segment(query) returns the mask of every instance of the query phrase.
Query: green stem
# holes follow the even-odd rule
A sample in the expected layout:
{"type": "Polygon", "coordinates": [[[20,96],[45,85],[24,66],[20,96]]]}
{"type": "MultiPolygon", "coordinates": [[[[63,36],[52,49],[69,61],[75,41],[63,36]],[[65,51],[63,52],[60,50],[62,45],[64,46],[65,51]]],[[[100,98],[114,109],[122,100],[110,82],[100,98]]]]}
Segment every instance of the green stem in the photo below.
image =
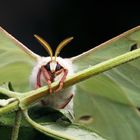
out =
{"type": "Polygon", "coordinates": [[[11,91],[2,87],[0,87],[0,94],[3,94],[11,98],[16,98],[20,96],[21,96],[21,94],[17,92],[11,91]]]}
{"type": "MultiPolygon", "coordinates": [[[[138,49],[131,52],[129,52],[114,58],[103,62],[101,63],[86,69],[75,74],[67,78],[64,83],[64,87],[62,88],[65,88],[69,86],[71,86],[75,84],[91,77],[95,75],[97,75],[108,70],[113,68],[124,63],[131,61],[140,57],[140,49],[138,49]]],[[[24,109],[25,106],[25,108],[37,100],[45,96],[46,96],[47,93],[49,93],[49,90],[46,86],[33,91],[31,91],[26,94],[27,96],[21,99],[21,104],[24,109]]],[[[58,82],[56,82],[52,84],[52,90],[56,89],[58,85],[58,82]]]]}
{"type": "Polygon", "coordinates": [[[52,129],[50,129],[39,124],[32,120],[29,116],[27,110],[24,110],[23,113],[25,118],[27,122],[33,126],[35,128],[41,132],[50,136],[54,137],[58,139],[59,139],[63,140],[61,139],[68,140],[75,140],[75,138],[70,136],[63,133],[63,134],[56,131],[52,129]]]}
{"type": "Polygon", "coordinates": [[[8,105],[4,107],[1,107],[0,110],[0,116],[5,113],[7,113],[18,110],[19,108],[19,101],[13,101],[15,102],[11,103],[8,105]]]}
{"type": "Polygon", "coordinates": [[[21,110],[18,110],[17,112],[16,110],[15,123],[12,131],[11,140],[17,140],[18,138],[19,130],[21,121],[22,113],[21,115],[21,110]]]}
{"type": "MultiPolygon", "coordinates": [[[[124,63],[131,61],[140,57],[140,49],[136,49],[136,50],[124,54],[109,60],[105,61],[101,63],[86,69],[77,73],[67,78],[64,83],[64,87],[62,88],[65,88],[69,86],[71,86],[75,84],[91,77],[95,75],[97,75],[103,72],[113,68],[124,63]]],[[[49,93],[49,90],[47,86],[46,86],[39,88],[39,89],[24,93],[21,97],[20,95],[20,105],[21,109],[25,109],[26,108],[31,104],[45,96],[49,93]]],[[[11,104],[6,107],[1,108],[0,110],[0,114],[4,112],[12,111],[11,110],[11,109],[18,108],[18,103],[16,102],[17,103],[13,102],[16,103],[11,105],[11,104]]],[[[15,95],[19,95],[19,93],[9,91],[5,89],[1,88],[0,89],[0,93],[6,94],[10,96],[10,94],[16,93],[15,94],[15,95]]],[[[56,82],[52,84],[52,90],[55,90],[58,86],[58,82],[56,82]]]]}

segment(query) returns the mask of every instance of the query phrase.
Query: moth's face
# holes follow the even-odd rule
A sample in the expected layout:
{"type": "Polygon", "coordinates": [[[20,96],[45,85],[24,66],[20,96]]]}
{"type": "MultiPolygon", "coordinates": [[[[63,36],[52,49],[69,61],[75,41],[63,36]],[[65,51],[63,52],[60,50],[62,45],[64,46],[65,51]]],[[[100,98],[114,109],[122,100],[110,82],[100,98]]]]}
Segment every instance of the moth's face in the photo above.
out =
{"type": "Polygon", "coordinates": [[[52,61],[48,62],[45,66],[46,70],[52,72],[50,73],[54,73],[62,69],[63,67],[56,61],[52,61]]]}

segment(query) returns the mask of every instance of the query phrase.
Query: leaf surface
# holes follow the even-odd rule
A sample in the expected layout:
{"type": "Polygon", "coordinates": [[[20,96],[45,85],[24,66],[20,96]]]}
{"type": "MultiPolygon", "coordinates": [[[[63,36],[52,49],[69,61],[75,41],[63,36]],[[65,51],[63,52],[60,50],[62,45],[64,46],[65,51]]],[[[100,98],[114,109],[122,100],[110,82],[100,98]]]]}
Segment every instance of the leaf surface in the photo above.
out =
{"type": "Polygon", "coordinates": [[[58,120],[55,121],[57,122],[52,122],[42,123],[40,122],[44,120],[43,116],[38,117],[38,123],[31,119],[26,111],[24,111],[24,114],[25,118],[33,127],[34,128],[41,132],[45,134],[53,137],[57,139],[77,140],[81,140],[85,139],[90,140],[106,140],[104,139],[94,132],[89,129],[86,128],[82,126],[74,124],[68,124],[65,122],[58,120]]]}

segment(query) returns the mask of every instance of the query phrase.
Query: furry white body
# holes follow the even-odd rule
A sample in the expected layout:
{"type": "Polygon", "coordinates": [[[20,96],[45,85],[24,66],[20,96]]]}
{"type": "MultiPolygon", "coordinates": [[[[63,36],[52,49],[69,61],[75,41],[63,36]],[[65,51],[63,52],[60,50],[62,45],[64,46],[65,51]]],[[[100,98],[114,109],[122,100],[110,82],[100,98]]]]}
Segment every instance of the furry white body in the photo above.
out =
{"type": "MultiPolygon", "coordinates": [[[[60,109],[67,101],[71,96],[75,94],[75,90],[74,92],[75,87],[74,86],[72,87],[68,87],[70,88],[63,89],[57,93],[53,93],[49,94],[48,95],[46,99],[43,99],[43,102],[45,102],[45,105],[56,109],[60,109]]],[[[51,59],[50,57],[39,57],[37,62],[34,67],[30,78],[30,83],[33,89],[35,89],[35,85],[37,80],[37,75],[41,67],[41,66],[45,65],[52,60],[51,59]]],[[[57,57],[56,60],[58,63],[66,69],[68,70],[68,75],[66,76],[72,75],[73,73],[72,63],[70,59],[64,59],[60,57],[57,57]]],[[[69,110],[72,114],[73,112],[73,97],[70,102],[63,108],[67,110],[69,110]]],[[[63,72],[61,73],[54,78],[54,81],[58,81],[59,82],[63,76],[64,74],[63,72]]],[[[47,84],[44,77],[43,78],[43,73],[41,76],[41,85],[45,85],[47,84]]]]}

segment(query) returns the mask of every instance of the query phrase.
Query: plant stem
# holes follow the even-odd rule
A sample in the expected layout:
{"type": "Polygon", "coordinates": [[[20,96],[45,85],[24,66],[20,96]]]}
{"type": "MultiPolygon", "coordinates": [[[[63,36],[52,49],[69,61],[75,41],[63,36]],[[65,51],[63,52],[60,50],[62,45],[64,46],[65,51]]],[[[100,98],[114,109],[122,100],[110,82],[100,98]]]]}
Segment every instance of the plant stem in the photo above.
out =
{"type": "MultiPolygon", "coordinates": [[[[79,72],[67,78],[64,83],[64,87],[62,88],[65,88],[69,86],[71,86],[75,84],[91,77],[95,75],[97,75],[103,72],[113,68],[124,63],[131,61],[140,57],[140,49],[137,49],[135,50],[116,57],[112,59],[108,60],[96,65],[79,72]]],[[[15,93],[15,95],[19,95],[20,103],[19,105],[21,109],[25,109],[31,104],[45,96],[49,93],[49,88],[46,86],[45,86],[38,89],[30,91],[25,93],[20,96],[19,93],[9,91],[5,89],[1,88],[0,89],[0,93],[5,94],[9,94],[10,97],[10,93],[15,93]]],[[[15,109],[18,108],[18,103],[17,101],[13,103],[12,103],[9,105],[0,109],[0,114],[4,112],[8,112],[15,108],[15,109]]],[[[54,82],[52,85],[52,90],[55,90],[58,86],[59,83],[58,82],[54,82]]]]}
{"type": "Polygon", "coordinates": [[[2,87],[0,87],[0,94],[3,94],[11,98],[16,98],[22,95],[23,94],[21,94],[17,92],[11,91],[2,87]]]}
{"type": "Polygon", "coordinates": [[[21,110],[19,110],[15,112],[16,114],[15,119],[15,123],[13,127],[11,138],[11,140],[17,140],[18,138],[19,130],[21,121],[22,113],[21,115],[21,110]]]}
{"type": "Polygon", "coordinates": [[[5,113],[6,113],[18,110],[19,108],[18,104],[19,106],[19,101],[13,101],[15,102],[11,103],[8,105],[4,107],[1,107],[0,110],[0,116],[5,113]]]}
{"type": "Polygon", "coordinates": [[[25,118],[28,123],[29,121],[29,125],[30,124],[35,128],[41,132],[50,136],[54,137],[58,139],[59,139],[63,140],[61,139],[68,140],[75,140],[75,138],[70,136],[71,135],[67,135],[63,133],[63,134],[56,131],[52,129],[50,129],[41,125],[38,123],[37,123],[30,118],[26,109],[25,111],[24,109],[23,113],[25,118]]]}
{"type": "MultiPolygon", "coordinates": [[[[140,49],[138,49],[131,52],[129,52],[114,58],[103,62],[101,63],[86,69],[75,74],[67,78],[64,83],[64,87],[62,88],[65,88],[69,86],[71,86],[75,84],[91,77],[95,75],[97,75],[108,70],[113,68],[124,63],[131,61],[140,57],[140,49]]],[[[41,98],[45,96],[49,93],[49,91],[48,87],[45,86],[43,87],[33,91],[28,92],[25,97],[21,99],[21,103],[23,108],[28,106],[32,103],[41,98]]],[[[56,89],[58,85],[58,82],[56,82],[52,84],[52,90],[56,89]]]]}

